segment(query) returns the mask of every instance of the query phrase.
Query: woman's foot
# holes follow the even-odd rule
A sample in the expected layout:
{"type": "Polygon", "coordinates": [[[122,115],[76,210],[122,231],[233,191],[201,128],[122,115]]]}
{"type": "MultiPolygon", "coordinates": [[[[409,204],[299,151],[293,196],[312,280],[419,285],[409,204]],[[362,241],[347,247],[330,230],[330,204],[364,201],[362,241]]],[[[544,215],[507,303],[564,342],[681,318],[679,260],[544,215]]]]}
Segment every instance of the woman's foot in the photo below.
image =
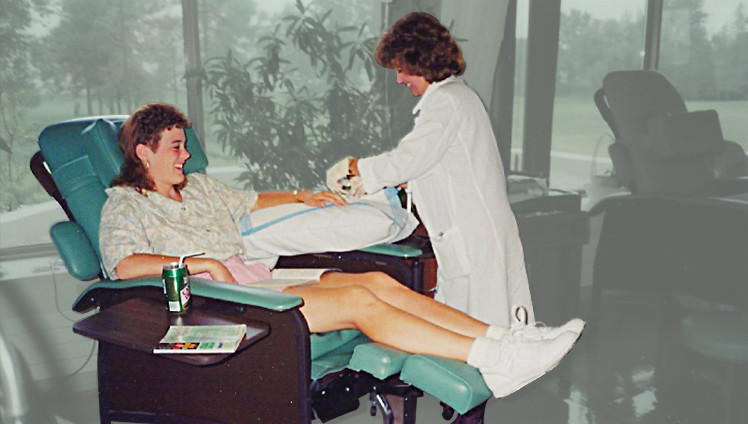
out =
{"type": "Polygon", "coordinates": [[[478,368],[482,375],[486,384],[497,398],[504,397],[518,390],[553,369],[573,347],[579,338],[579,334],[568,330],[551,339],[533,339],[518,335],[510,335],[498,340],[485,337],[476,339],[472,348],[467,363],[478,368]]]}
{"type": "Polygon", "coordinates": [[[500,339],[508,335],[514,335],[536,340],[548,340],[553,339],[566,332],[572,332],[581,335],[586,325],[585,321],[578,318],[573,318],[561,326],[557,327],[547,326],[541,323],[528,324],[528,317],[526,308],[523,306],[514,306],[512,309],[512,321],[509,328],[495,325],[490,326],[485,337],[500,339]]]}

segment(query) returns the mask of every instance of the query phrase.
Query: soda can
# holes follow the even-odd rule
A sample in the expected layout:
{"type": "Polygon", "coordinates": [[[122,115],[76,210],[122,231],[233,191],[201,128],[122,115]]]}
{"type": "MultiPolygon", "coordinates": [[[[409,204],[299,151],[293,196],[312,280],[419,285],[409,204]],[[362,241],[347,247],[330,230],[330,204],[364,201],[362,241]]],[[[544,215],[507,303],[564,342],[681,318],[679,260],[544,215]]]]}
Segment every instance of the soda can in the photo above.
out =
{"type": "Polygon", "coordinates": [[[190,294],[190,288],[189,277],[187,272],[186,265],[175,262],[163,265],[162,277],[163,287],[168,311],[174,313],[179,313],[183,312],[189,307],[191,295],[190,294]]]}

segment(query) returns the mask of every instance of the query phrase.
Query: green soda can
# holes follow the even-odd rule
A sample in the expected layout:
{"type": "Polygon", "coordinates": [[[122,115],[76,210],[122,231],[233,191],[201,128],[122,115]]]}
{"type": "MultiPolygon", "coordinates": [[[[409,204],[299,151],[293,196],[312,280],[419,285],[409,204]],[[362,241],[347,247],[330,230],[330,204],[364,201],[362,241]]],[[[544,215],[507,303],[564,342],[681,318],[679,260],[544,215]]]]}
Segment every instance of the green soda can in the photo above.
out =
{"type": "Polygon", "coordinates": [[[191,295],[190,294],[190,285],[186,265],[180,262],[172,262],[163,266],[162,279],[167,308],[169,312],[176,313],[182,313],[189,307],[191,295]]]}

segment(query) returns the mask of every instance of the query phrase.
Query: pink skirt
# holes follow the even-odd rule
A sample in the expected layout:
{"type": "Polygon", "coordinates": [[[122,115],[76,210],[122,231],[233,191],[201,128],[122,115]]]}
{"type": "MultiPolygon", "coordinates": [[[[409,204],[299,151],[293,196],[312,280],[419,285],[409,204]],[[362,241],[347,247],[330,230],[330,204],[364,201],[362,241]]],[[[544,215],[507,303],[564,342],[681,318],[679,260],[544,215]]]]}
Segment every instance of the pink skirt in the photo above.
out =
{"type": "MultiPolygon", "coordinates": [[[[263,280],[269,280],[273,277],[270,270],[264,263],[259,263],[245,264],[238,255],[234,255],[225,260],[221,261],[231,273],[235,280],[241,285],[252,286],[253,283],[263,280]]],[[[193,277],[209,279],[213,279],[210,273],[206,272],[194,274],[193,277]]],[[[287,286],[279,286],[277,287],[268,287],[272,290],[282,292],[287,286]]]]}

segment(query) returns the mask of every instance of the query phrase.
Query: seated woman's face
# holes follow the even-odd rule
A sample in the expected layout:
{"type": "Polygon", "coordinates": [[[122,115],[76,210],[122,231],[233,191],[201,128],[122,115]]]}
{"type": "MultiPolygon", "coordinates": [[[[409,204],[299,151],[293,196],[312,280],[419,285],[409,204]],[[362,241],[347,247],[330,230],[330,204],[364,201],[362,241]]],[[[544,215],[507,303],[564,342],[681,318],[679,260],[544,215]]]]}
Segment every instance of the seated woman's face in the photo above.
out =
{"type": "Polygon", "coordinates": [[[183,129],[178,127],[172,127],[166,129],[161,132],[161,138],[155,152],[147,148],[144,149],[146,158],[148,165],[147,169],[150,176],[156,187],[156,191],[162,194],[168,193],[174,186],[183,182],[185,178],[183,168],[185,161],[191,156],[185,147],[186,137],[183,129]]]}

